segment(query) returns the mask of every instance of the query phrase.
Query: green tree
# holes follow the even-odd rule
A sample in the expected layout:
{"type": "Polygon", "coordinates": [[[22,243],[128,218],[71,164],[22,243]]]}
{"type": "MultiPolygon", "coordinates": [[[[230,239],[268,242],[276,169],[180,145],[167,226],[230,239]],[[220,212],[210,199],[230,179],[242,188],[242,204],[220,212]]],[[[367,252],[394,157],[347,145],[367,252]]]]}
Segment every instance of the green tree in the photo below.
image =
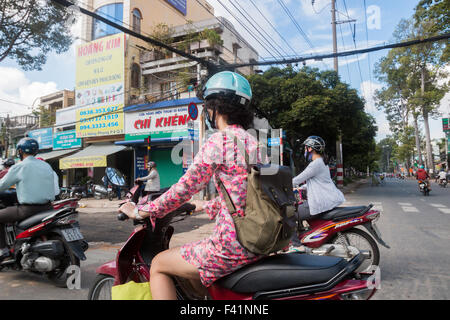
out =
{"type": "Polygon", "coordinates": [[[14,60],[25,70],[40,70],[46,61],[46,56],[49,52],[54,51],[59,54],[68,50],[72,42],[72,38],[70,32],[70,20],[71,14],[67,9],[55,4],[51,1],[33,0],[0,0],[0,62],[8,57],[14,60]]]}
{"type": "Polygon", "coordinates": [[[252,104],[255,108],[258,116],[265,117],[274,128],[283,128],[286,132],[288,141],[296,153],[294,159],[297,167],[301,167],[302,150],[300,145],[309,135],[320,135],[327,143],[327,152],[330,156],[336,153],[335,141],[340,128],[343,135],[343,146],[344,162],[347,167],[353,167],[364,172],[373,159],[370,153],[375,151],[374,137],[377,130],[374,119],[364,112],[364,103],[355,90],[340,81],[336,73],[332,71],[319,72],[319,70],[306,67],[296,73],[290,66],[283,69],[273,67],[262,74],[249,76],[249,80],[252,86],[253,98],[252,104]]]}

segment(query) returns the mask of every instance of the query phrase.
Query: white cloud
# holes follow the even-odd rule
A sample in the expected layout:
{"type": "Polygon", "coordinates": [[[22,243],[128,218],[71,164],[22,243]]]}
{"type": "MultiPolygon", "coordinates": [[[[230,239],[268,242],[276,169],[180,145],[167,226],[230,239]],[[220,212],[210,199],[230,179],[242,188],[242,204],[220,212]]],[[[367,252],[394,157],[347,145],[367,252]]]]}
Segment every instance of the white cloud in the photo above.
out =
{"type": "Polygon", "coordinates": [[[6,116],[6,112],[12,115],[18,115],[30,113],[32,110],[32,105],[37,106],[38,102],[37,98],[54,92],[58,90],[56,82],[46,82],[30,81],[26,76],[24,72],[16,68],[6,67],[0,67],[0,100],[0,116],[6,116]],[[14,103],[7,102],[3,100],[14,102],[14,103]]]}
{"type": "Polygon", "coordinates": [[[369,81],[365,81],[361,83],[360,89],[360,93],[364,98],[366,102],[365,107],[365,111],[370,114],[375,118],[378,128],[376,139],[378,141],[384,138],[391,133],[389,128],[389,124],[383,111],[377,110],[375,103],[374,95],[376,90],[383,88],[381,84],[369,81]]]}

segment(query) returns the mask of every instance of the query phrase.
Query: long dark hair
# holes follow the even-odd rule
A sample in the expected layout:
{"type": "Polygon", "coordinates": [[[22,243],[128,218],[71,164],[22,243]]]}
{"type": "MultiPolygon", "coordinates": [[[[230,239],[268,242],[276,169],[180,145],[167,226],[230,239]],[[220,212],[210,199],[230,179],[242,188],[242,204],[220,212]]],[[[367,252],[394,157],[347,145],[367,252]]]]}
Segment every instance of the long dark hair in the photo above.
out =
{"type": "Polygon", "coordinates": [[[219,97],[215,98],[207,99],[205,105],[207,109],[216,110],[217,113],[223,115],[227,117],[227,124],[231,125],[236,124],[241,126],[245,129],[253,128],[253,122],[254,116],[252,111],[248,107],[234,105],[230,103],[226,100],[219,97]]]}

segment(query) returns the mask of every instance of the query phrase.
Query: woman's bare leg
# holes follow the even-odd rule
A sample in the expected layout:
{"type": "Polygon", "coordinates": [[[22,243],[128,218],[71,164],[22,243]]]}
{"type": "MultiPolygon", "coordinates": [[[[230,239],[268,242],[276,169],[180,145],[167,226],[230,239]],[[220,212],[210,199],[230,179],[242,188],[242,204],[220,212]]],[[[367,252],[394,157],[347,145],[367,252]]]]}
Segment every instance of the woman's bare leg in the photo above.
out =
{"type": "Polygon", "coordinates": [[[176,276],[188,279],[192,282],[200,282],[199,272],[197,268],[183,259],[180,253],[180,248],[176,247],[159,253],[152,261],[150,273],[150,286],[153,300],[176,300],[176,293],[175,286],[171,277],[172,276],[176,276]]]}

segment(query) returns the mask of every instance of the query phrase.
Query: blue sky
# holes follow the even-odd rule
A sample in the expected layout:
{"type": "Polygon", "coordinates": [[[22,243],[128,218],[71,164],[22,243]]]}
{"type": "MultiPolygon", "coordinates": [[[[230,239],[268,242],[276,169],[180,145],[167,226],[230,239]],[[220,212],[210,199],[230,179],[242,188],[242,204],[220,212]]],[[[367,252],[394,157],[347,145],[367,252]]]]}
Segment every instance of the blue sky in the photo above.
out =
{"type": "MultiPolygon", "coordinates": [[[[254,25],[258,24],[270,37],[271,42],[281,54],[297,55],[322,54],[332,52],[331,15],[330,0],[314,0],[314,7],[311,0],[282,0],[300,28],[307,36],[309,45],[277,0],[239,0],[240,9],[251,13],[251,20],[254,25]],[[268,24],[265,17],[275,26],[284,39],[268,24]],[[258,6],[264,17],[254,8],[253,3],[258,6]]],[[[62,89],[73,89],[75,82],[75,61],[72,49],[62,55],[50,54],[42,71],[22,71],[13,60],[5,60],[0,65],[0,98],[24,104],[11,104],[0,101],[0,116],[4,116],[5,112],[22,114],[29,110],[25,105],[37,104],[35,98],[62,89]]],[[[357,22],[340,24],[337,29],[339,51],[354,49],[353,35],[353,25],[355,25],[355,42],[357,48],[379,45],[391,41],[393,32],[400,19],[411,17],[418,0],[366,0],[367,15],[365,12],[363,0],[337,0],[338,21],[353,19],[357,22]],[[367,19],[368,42],[366,38],[366,15],[367,19]]],[[[387,123],[383,113],[375,109],[372,97],[373,91],[382,87],[373,74],[374,64],[388,52],[385,50],[366,54],[339,59],[339,73],[343,81],[348,83],[367,99],[366,110],[376,118],[379,129],[377,141],[389,133],[387,123]]],[[[252,30],[250,23],[241,16],[228,0],[209,0],[217,16],[223,16],[230,20],[246,40],[259,52],[260,56],[268,60],[274,60],[277,55],[276,51],[268,45],[269,53],[249,34],[235,18],[236,17],[252,30]],[[221,1],[235,16],[226,11],[220,3],[221,1]]],[[[441,119],[430,121],[432,138],[442,138],[441,119]]],[[[311,61],[306,64],[323,69],[333,69],[333,59],[328,59],[321,62],[311,61]]],[[[448,112],[449,98],[447,94],[442,111],[448,112]]],[[[236,5],[237,0],[231,0],[236,5]]]]}

